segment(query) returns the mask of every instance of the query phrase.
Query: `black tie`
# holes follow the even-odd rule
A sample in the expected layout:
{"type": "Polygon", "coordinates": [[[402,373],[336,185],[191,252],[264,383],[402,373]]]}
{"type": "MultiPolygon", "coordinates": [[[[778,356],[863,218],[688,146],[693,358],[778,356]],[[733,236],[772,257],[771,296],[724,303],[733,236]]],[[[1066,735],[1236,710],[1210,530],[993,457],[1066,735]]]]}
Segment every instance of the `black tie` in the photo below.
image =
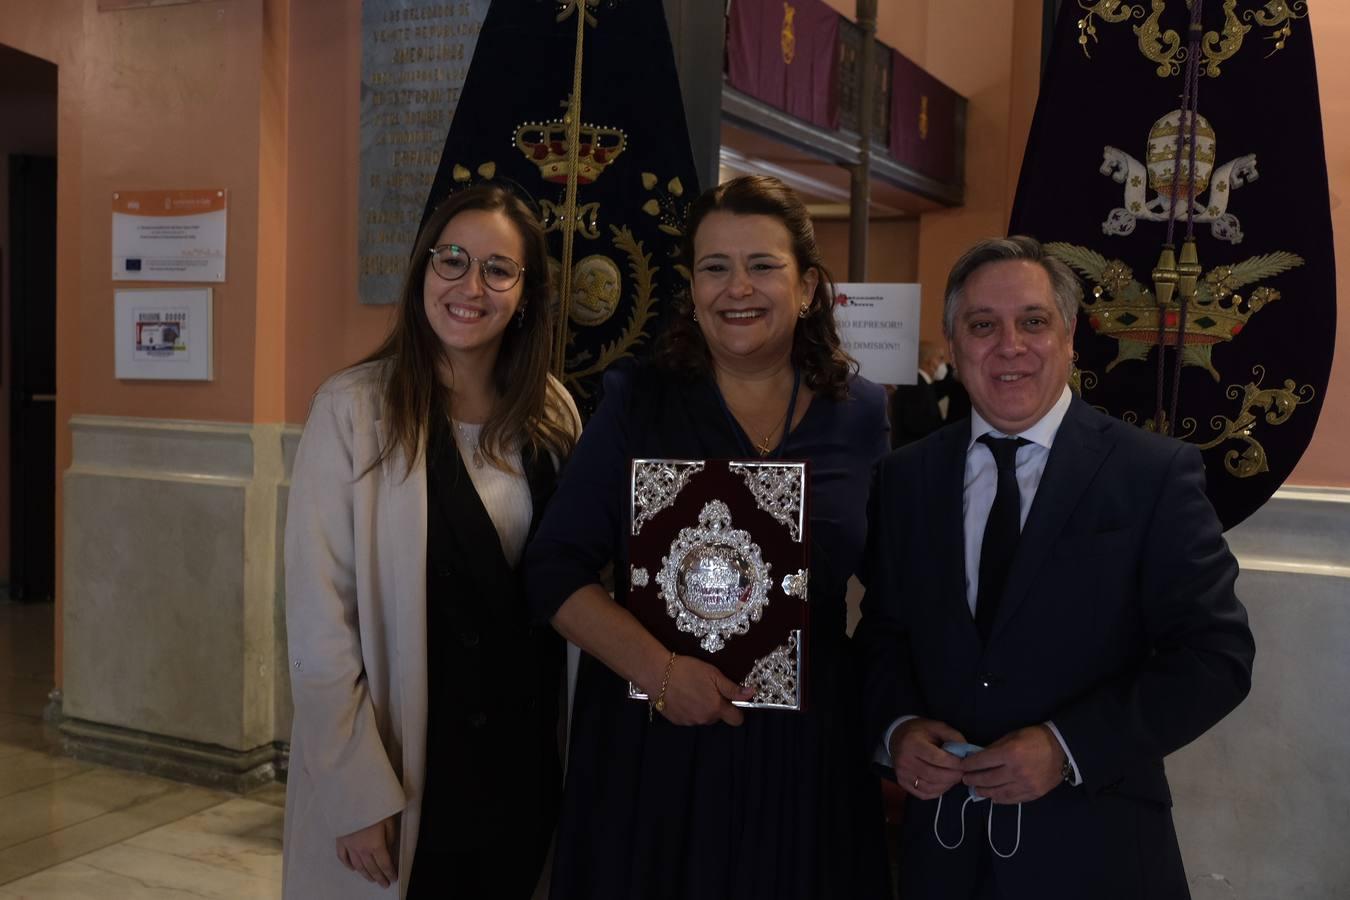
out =
{"type": "Polygon", "coordinates": [[[997,468],[997,491],[985,526],[980,553],[975,621],[981,639],[987,642],[991,634],[998,606],[1020,537],[1020,495],[1016,474],[1016,449],[1030,442],[1021,438],[997,438],[985,433],[977,440],[988,447],[994,458],[997,468]]]}

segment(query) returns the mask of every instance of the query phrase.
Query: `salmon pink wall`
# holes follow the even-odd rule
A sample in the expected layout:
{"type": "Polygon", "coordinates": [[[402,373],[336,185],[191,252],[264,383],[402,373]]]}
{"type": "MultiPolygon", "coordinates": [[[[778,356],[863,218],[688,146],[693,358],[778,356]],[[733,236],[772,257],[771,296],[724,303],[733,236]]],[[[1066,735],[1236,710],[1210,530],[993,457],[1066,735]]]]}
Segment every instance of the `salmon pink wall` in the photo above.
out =
{"type": "Polygon", "coordinates": [[[357,223],[359,155],[359,94],[361,57],[360,0],[337,0],[327,4],[299,3],[291,4],[288,124],[288,185],[285,419],[303,423],[313,391],[328,374],[354,362],[375,348],[388,330],[393,306],[361,306],[357,291],[357,223]]]}
{"type": "Polygon", "coordinates": [[[1318,426],[1308,450],[1290,477],[1291,484],[1350,487],[1350,356],[1350,58],[1345,49],[1350,46],[1350,3],[1319,3],[1311,10],[1312,34],[1318,69],[1319,89],[1331,195],[1333,235],[1337,266],[1338,333],[1336,343],[1336,355],[1318,426]]]}
{"type": "Polygon", "coordinates": [[[262,4],[258,1],[192,4],[111,12],[87,12],[83,58],[90,73],[79,98],[85,145],[80,175],[80,290],[78,311],[66,310],[61,317],[79,329],[81,359],[73,413],[237,421],[251,421],[258,251],[258,158],[262,4]],[[213,286],[214,328],[214,379],[210,382],[123,382],[113,377],[113,283],[110,277],[110,195],[117,189],[227,188],[229,205],[226,282],[213,286]]]}

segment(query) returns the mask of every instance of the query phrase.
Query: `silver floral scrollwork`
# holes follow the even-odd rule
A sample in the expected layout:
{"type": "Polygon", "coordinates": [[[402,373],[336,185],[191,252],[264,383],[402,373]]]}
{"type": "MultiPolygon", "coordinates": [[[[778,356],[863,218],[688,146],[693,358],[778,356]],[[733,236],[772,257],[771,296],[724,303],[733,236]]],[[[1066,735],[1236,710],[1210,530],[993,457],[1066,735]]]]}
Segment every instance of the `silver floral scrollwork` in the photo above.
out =
{"type": "Polygon", "coordinates": [[[700,638],[700,645],[706,652],[715,653],[733,636],[747,633],[752,623],[760,620],[771,588],[770,564],[764,561],[759,546],[752,541],[749,533],[732,527],[730,510],[721,500],[706,503],[700,513],[697,527],[681,529],[662,562],[656,580],[668,613],[680,631],[700,638]]]}
{"type": "Polygon", "coordinates": [[[755,693],[751,705],[758,707],[777,707],[795,709],[801,708],[800,685],[800,631],[795,630],[790,634],[787,642],[756,662],[745,682],[746,686],[754,689],[755,693]]]}
{"type": "Polygon", "coordinates": [[[784,576],[781,583],[782,590],[789,596],[796,597],[804,601],[808,599],[809,571],[802,569],[794,573],[789,573],[784,576]]]}
{"type": "Polygon", "coordinates": [[[673,503],[693,475],[703,471],[704,463],[700,461],[635,459],[632,466],[631,503],[631,534],[637,536],[644,524],[673,503]]]}
{"type": "Polygon", "coordinates": [[[632,566],[630,572],[630,585],[634,587],[646,587],[649,583],[649,573],[647,569],[642,567],[632,566]]]}
{"type": "Polygon", "coordinates": [[[803,500],[805,477],[805,466],[801,463],[775,463],[729,463],[729,470],[742,476],[759,509],[766,512],[788,529],[793,541],[800,542],[802,538],[803,500]]]}

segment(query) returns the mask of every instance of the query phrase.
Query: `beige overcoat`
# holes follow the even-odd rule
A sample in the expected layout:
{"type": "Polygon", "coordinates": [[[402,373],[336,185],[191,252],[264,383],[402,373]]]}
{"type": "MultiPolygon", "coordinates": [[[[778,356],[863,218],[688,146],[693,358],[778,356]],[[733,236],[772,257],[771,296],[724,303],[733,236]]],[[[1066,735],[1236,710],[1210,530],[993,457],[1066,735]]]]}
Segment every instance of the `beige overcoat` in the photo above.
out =
{"type": "Polygon", "coordinates": [[[427,670],[425,573],[427,502],[426,472],[422,460],[406,475],[402,457],[362,474],[377,456],[380,426],[375,364],[367,364],[333,376],[316,394],[295,458],[287,509],[285,548],[286,623],[294,714],[283,843],[283,893],[286,900],[350,900],[403,897],[415,847],[426,766],[427,670]],[[384,890],[343,866],[336,857],[336,838],[399,813],[398,884],[384,890]]]}

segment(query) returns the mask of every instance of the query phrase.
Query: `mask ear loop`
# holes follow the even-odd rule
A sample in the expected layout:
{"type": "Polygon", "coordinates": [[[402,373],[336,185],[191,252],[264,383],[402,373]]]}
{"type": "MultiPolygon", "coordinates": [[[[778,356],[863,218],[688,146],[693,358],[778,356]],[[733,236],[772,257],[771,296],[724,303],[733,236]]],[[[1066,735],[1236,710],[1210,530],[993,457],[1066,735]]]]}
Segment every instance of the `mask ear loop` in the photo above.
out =
{"type": "MultiPolygon", "coordinates": [[[[1017,820],[1016,839],[1013,849],[1007,854],[1002,853],[994,844],[992,836],[992,821],[995,804],[991,803],[990,810],[986,823],[987,839],[991,849],[999,858],[1010,859],[1017,853],[1020,846],[1020,841],[1022,825],[1022,803],[1017,804],[1017,820]]],[[[964,837],[964,818],[962,824],[964,837]]]]}
{"type": "MultiPolygon", "coordinates": [[[[938,807],[935,814],[933,830],[938,843],[946,850],[954,850],[960,847],[964,841],[965,831],[965,820],[964,816],[966,807],[974,799],[968,796],[963,802],[960,813],[961,835],[957,842],[951,845],[946,844],[941,837],[938,827],[943,798],[940,794],[938,807]]],[[[1019,840],[1020,838],[1020,821],[1019,823],[1019,840]]]]}

